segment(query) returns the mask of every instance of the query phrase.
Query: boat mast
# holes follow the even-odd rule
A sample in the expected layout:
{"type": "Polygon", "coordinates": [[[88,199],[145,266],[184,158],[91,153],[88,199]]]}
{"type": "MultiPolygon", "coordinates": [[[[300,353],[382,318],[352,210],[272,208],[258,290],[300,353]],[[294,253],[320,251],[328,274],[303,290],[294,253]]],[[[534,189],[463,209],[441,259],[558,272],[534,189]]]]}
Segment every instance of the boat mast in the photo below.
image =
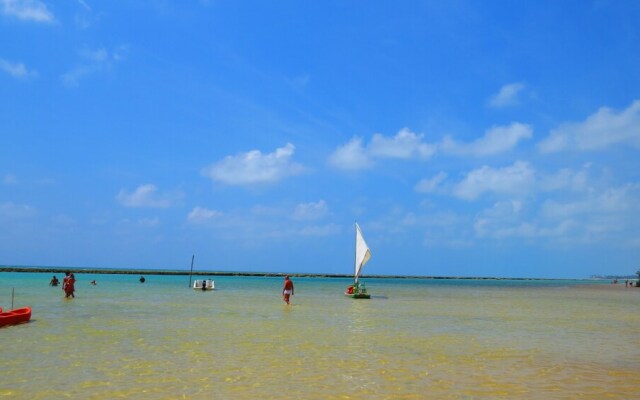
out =
{"type": "Polygon", "coordinates": [[[355,228],[354,249],[354,286],[356,285],[358,280],[357,271],[357,247],[358,225],[356,220],[355,222],[355,228]]]}
{"type": "Polygon", "coordinates": [[[192,273],[193,269],[194,259],[194,255],[192,255],[191,266],[191,268],[189,278],[189,288],[191,288],[192,273]]]}

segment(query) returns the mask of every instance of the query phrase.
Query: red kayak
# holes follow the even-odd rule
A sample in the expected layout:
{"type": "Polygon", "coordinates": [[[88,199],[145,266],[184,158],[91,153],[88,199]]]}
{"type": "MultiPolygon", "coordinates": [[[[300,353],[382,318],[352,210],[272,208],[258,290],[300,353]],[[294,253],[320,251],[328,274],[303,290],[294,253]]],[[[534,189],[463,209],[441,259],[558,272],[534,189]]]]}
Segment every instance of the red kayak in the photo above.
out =
{"type": "Polygon", "coordinates": [[[17,309],[7,312],[0,312],[0,327],[22,323],[30,321],[31,315],[31,307],[26,307],[17,309]]]}

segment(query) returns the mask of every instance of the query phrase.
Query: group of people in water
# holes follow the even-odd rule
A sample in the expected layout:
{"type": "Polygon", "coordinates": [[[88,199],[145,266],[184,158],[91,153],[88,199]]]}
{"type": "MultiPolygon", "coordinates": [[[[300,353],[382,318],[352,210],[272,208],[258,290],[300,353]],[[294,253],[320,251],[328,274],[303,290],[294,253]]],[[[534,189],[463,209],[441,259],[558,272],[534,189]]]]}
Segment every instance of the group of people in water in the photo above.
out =
{"type": "MultiPolygon", "coordinates": [[[[63,278],[62,289],[65,293],[65,298],[75,298],[75,284],[76,280],[74,274],[70,272],[65,272],[65,278],[63,278]]],[[[292,281],[289,276],[285,276],[284,285],[282,291],[283,299],[287,305],[290,305],[290,296],[294,295],[294,285],[292,281]]],[[[50,286],[58,286],[59,282],[58,278],[54,275],[50,282],[50,286]]],[[[142,284],[145,282],[145,278],[142,275],[139,280],[142,284]]],[[[95,280],[92,280],[91,282],[92,286],[97,284],[95,280]]]]}
{"type": "MultiPolygon", "coordinates": [[[[62,282],[62,289],[65,294],[65,298],[75,298],[75,284],[76,280],[74,274],[70,272],[65,272],[65,276],[62,282]]],[[[58,286],[59,282],[58,278],[54,275],[50,282],[50,286],[58,286]]],[[[95,280],[91,283],[96,285],[95,280]]]]}

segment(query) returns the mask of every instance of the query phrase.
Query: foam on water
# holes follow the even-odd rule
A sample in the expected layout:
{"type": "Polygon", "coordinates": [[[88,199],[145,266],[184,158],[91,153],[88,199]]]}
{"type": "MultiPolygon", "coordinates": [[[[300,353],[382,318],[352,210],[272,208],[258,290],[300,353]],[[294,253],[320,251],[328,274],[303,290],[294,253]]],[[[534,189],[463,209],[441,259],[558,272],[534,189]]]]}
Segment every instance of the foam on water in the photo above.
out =
{"type": "Polygon", "coordinates": [[[58,398],[204,398],[226,399],[283,397],[312,399],[459,398],[632,398],[640,385],[640,349],[637,334],[640,330],[640,289],[600,290],[572,285],[568,282],[380,280],[367,279],[372,300],[353,300],[342,295],[348,279],[297,278],[293,306],[285,307],[280,296],[282,281],[278,278],[242,277],[216,277],[216,292],[202,292],[187,288],[188,276],[149,276],[143,285],[132,275],[77,275],[77,299],[65,300],[60,289],[47,286],[51,274],[0,273],[0,307],[10,308],[12,286],[16,289],[15,306],[32,305],[33,315],[31,323],[0,329],[2,372],[0,376],[0,397],[41,399],[58,398]],[[97,287],[88,283],[97,278],[97,287]]]}

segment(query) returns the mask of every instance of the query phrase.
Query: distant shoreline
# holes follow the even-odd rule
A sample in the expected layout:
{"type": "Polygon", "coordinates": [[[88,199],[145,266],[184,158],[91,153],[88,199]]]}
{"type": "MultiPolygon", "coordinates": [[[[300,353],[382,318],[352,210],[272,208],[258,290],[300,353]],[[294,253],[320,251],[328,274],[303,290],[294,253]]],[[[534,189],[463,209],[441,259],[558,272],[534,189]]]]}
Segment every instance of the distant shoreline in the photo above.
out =
{"type": "MultiPolygon", "coordinates": [[[[59,267],[29,267],[7,266],[0,266],[0,272],[50,273],[62,273],[69,271],[76,273],[91,274],[117,274],[140,275],[183,275],[210,276],[236,276],[259,277],[283,277],[287,275],[293,277],[332,278],[353,278],[353,275],[341,274],[304,273],[282,272],[248,272],[226,271],[193,271],[193,272],[177,270],[163,270],[151,269],[147,270],[137,269],[111,269],[89,268],[59,267]]],[[[397,275],[362,275],[361,278],[374,279],[421,279],[444,280],[510,280],[533,281],[564,280],[594,280],[587,278],[517,278],[495,277],[471,277],[437,276],[397,275]]]]}

